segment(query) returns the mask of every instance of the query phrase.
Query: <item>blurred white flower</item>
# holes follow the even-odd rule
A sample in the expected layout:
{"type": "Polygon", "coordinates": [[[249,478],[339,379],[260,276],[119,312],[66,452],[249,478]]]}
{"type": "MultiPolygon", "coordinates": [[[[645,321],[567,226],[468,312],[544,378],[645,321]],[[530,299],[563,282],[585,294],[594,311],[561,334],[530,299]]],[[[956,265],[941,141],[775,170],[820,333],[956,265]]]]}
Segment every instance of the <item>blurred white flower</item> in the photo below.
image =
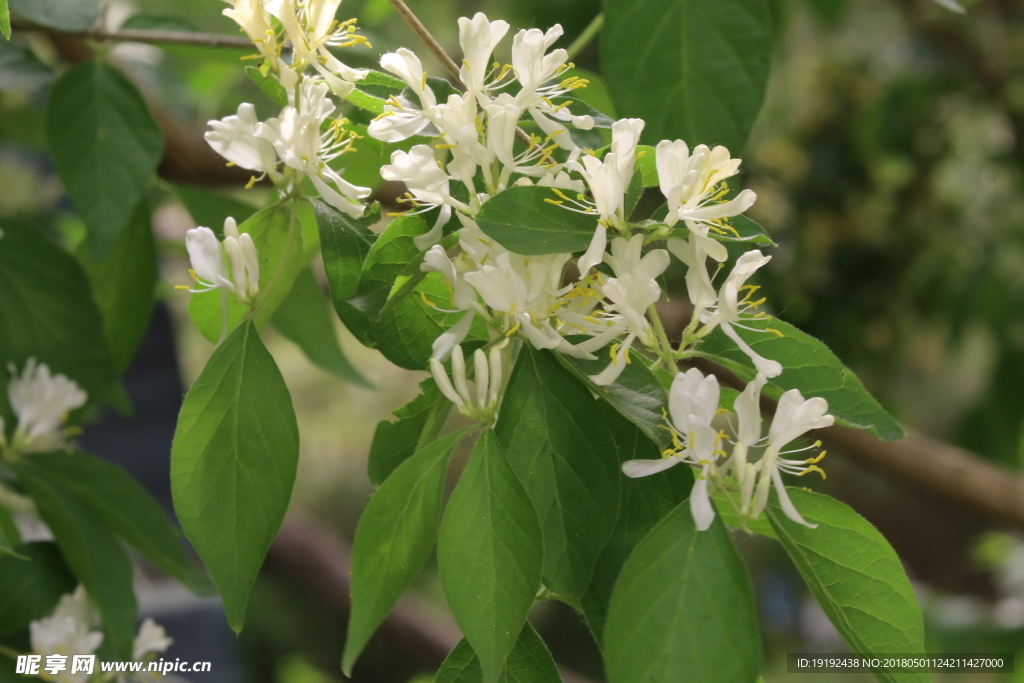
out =
{"type": "Polygon", "coordinates": [[[186,244],[192,267],[190,271],[197,287],[188,290],[197,293],[220,289],[230,292],[243,303],[252,303],[259,292],[259,267],[258,256],[254,242],[248,233],[239,233],[235,220],[229,216],[224,223],[225,240],[222,245],[210,228],[201,226],[187,231],[186,244]],[[224,258],[227,254],[227,266],[224,258]]]}
{"type": "MultiPolygon", "coordinates": [[[[53,374],[47,365],[39,363],[33,357],[28,359],[20,375],[13,363],[7,366],[11,376],[7,389],[9,403],[18,421],[11,442],[12,448],[24,451],[45,451],[61,448],[66,444],[63,426],[69,412],[85,405],[88,395],[77,383],[62,374],[53,374]]],[[[3,422],[0,418],[0,446],[3,441],[3,422]]]]}

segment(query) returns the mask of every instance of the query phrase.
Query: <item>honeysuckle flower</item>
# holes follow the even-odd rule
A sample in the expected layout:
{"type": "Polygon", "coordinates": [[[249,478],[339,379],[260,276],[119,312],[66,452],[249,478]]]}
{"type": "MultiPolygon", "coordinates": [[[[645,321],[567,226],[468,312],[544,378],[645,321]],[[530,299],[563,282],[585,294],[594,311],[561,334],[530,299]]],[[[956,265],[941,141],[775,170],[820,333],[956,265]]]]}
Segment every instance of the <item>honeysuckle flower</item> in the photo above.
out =
{"type": "Polygon", "coordinates": [[[271,24],[271,15],[267,10],[267,3],[262,0],[225,0],[232,6],[228,9],[224,9],[222,13],[237,23],[247,35],[263,57],[276,69],[283,74],[289,72],[288,64],[281,58],[281,50],[282,46],[271,24]]]}
{"type": "Polygon", "coordinates": [[[502,393],[505,360],[503,349],[508,344],[504,340],[501,344],[493,346],[487,354],[480,348],[473,353],[474,380],[467,380],[465,359],[461,345],[454,346],[451,355],[452,372],[451,379],[438,358],[431,358],[429,362],[431,372],[438,387],[463,415],[489,425],[494,422],[502,393]]]}
{"type": "Polygon", "coordinates": [[[630,460],[622,465],[623,473],[632,478],[647,476],[663,471],[681,463],[688,464],[698,469],[690,498],[691,512],[698,530],[707,530],[713,521],[716,512],[711,502],[708,482],[718,459],[726,454],[720,449],[721,435],[711,425],[718,409],[720,390],[716,377],[712,375],[706,377],[696,368],[677,374],[670,389],[669,398],[669,413],[670,421],[667,427],[672,435],[675,448],[666,450],[660,460],[630,460]]]}
{"type": "Polygon", "coordinates": [[[164,628],[156,623],[152,618],[146,618],[142,623],[136,637],[133,642],[133,649],[132,660],[142,661],[147,655],[156,653],[160,654],[165,653],[169,646],[175,641],[168,637],[164,628]]]}
{"type": "Polygon", "coordinates": [[[737,173],[741,159],[731,159],[728,149],[720,145],[711,149],[704,145],[698,146],[691,152],[683,140],[669,141],[660,141],[656,148],[656,166],[658,171],[660,188],[667,201],[668,213],[665,221],[670,227],[682,220],[707,253],[719,263],[727,259],[727,251],[723,245],[709,236],[709,231],[727,235],[730,229],[724,219],[741,214],[755,202],[756,194],[750,190],[744,190],[731,200],[723,200],[728,191],[724,181],[737,173]]]}
{"type": "MultiPolygon", "coordinates": [[[[733,470],[741,489],[740,513],[755,520],[766,506],[770,488],[774,487],[784,514],[795,522],[813,528],[817,526],[805,521],[792,504],[781,476],[783,471],[801,476],[810,472],[824,473],[816,464],[825,456],[824,450],[815,457],[802,460],[788,459],[781,456],[808,450],[783,451],[787,445],[810,430],[834,425],[834,417],[827,414],[828,404],[824,398],[816,397],[805,400],[799,390],[792,389],[784,393],[779,400],[767,437],[767,446],[760,461],[755,464],[747,463],[748,449],[762,442],[759,400],[761,390],[766,381],[763,373],[759,373],[733,404],[739,421],[738,441],[733,453],[733,470]]],[[[817,441],[811,448],[821,446],[817,441]]]]}
{"type": "Polygon", "coordinates": [[[687,266],[687,272],[685,278],[687,293],[690,300],[694,307],[693,318],[699,321],[707,309],[715,304],[718,296],[708,272],[706,262],[707,254],[697,239],[691,234],[689,239],[681,238],[672,238],[667,241],[668,250],[687,266]]]}
{"type": "Polygon", "coordinates": [[[310,80],[301,82],[299,102],[286,106],[279,117],[270,119],[256,127],[256,136],[269,141],[284,164],[306,175],[324,200],[349,216],[358,217],[362,215],[364,207],[360,200],[370,195],[370,189],[356,186],[344,180],[328,163],[352,149],[352,135],[343,129],[344,119],[335,119],[325,132],[321,134],[321,126],[335,110],[335,104],[327,97],[328,85],[310,80]]]}
{"type": "Polygon", "coordinates": [[[280,177],[276,169],[278,157],[273,145],[268,141],[257,136],[256,130],[260,123],[256,116],[254,105],[248,103],[241,103],[236,113],[219,120],[212,120],[207,123],[211,129],[205,133],[205,139],[212,148],[232,164],[246,169],[268,174],[276,181],[280,177]]]}
{"type": "Polygon", "coordinates": [[[436,118],[436,96],[426,81],[426,76],[421,62],[413,52],[405,48],[401,48],[395,52],[383,55],[380,61],[381,67],[402,79],[420,100],[421,108],[418,109],[410,103],[393,98],[385,105],[385,111],[368,125],[368,134],[375,139],[392,143],[399,142],[424,131],[436,118]]]}
{"type": "MultiPolygon", "coordinates": [[[[690,298],[694,303],[694,315],[698,315],[703,327],[700,331],[700,336],[706,336],[718,327],[750,358],[758,372],[763,372],[767,378],[778,377],[782,372],[782,367],[777,360],[768,359],[756,351],[738,335],[733,328],[737,327],[755,332],[779,335],[777,331],[771,329],[759,330],[741,325],[742,319],[755,319],[765,317],[764,313],[749,313],[765,302],[763,298],[753,302],[751,298],[759,287],[745,284],[759,267],[771,260],[771,256],[764,256],[760,250],[755,249],[740,256],[720,289],[715,303],[709,305],[706,276],[700,274],[699,269],[703,267],[703,263],[691,265],[689,270],[697,270],[692,279],[687,275],[687,287],[692,287],[690,298]],[[743,297],[738,296],[745,291],[743,297]]],[[[669,248],[673,253],[684,256],[683,261],[693,257],[702,261],[700,244],[693,240],[684,244],[691,248],[695,251],[688,253],[681,247],[679,242],[670,241],[669,248]]]]}
{"type": "Polygon", "coordinates": [[[665,250],[655,249],[641,257],[644,236],[638,233],[629,239],[615,238],[612,242],[612,254],[604,254],[604,260],[612,267],[616,277],[608,279],[601,287],[601,292],[609,300],[604,309],[609,312],[617,313],[625,319],[628,336],[612,352],[612,362],[606,369],[590,378],[598,385],[612,384],[623,371],[628,360],[628,352],[633,341],[638,338],[648,347],[656,344],[651,334],[651,327],[645,311],[661,297],[661,289],[656,279],[669,266],[669,256],[665,250]]]}
{"type": "Polygon", "coordinates": [[[291,69],[300,74],[307,65],[312,66],[333,92],[340,97],[347,97],[354,88],[354,82],[366,78],[367,70],[349,67],[343,63],[331,52],[331,48],[341,48],[356,45],[370,46],[368,41],[356,32],[355,19],[337,23],[335,16],[341,0],[275,0],[267,6],[272,15],[277,18],[292,47],[292,60],[291,69]]]}
{"type": "Polygon", "coordinates": [[[464,55],[460,72],[460,80],[471,94],[482,93],[495,85],[486,82],[491,66],[490,59],[494,49],[508,31],[510,25],[503,20],[489,21],[485,14],[479,12],[471,19],[462,16],[458,21],[460,40],[464,55]]]}
{"type": "MultiPolygon", "coordinates": [[[[62,374],[53,374],[48,366],[33,358],[28,359],[20,375],[15,364],[8,364],[7,368],[11,375],[7,388],[8,400],[17,421],[11,442],[12,448],[23,451],[45,451],[63,448],[65,441],[64,423],[69,412],[85,405],[88,395],[77,383],[62,374]]],[[[0,445],[4,445],[4,424],[0,418],[0,445]]]]}
{"type": "Polygon", "coordinates": [[[239,233],[235,220],[229,216],[224,223],[225,240],[222,245],[210,228],[200,226],[186,232],[186,244],[192,267],[190,271],[197,287],[188,290],[194,293],[222,289],[233,294],[243,303],[252,303],[259,292],[259,267],[258,256],[254,242],[248,233],[239,233]],[[227,266],[224,258],[227,254],[227,266]]]}
{"type": "Polygon", "coordinates": [[[434,156],[434,152],[428,145],[416,145],[407,152],[399,149],[392,153],[391,163],[380,168],[380,174],[385,180],[405,182],[411,196],[407,201],[415,207],[414,213],[421,213],[440,206],[441,210],[433,227],[429,232],[416,238],[414,242],[418,248],[425,249],[440,240],[444,225],[450,220],[453,208],[469,213],[470,207],[452,196],[449,185],[450,175],[440,167],[434,156]]]}
{"type": "MultiPolygon", "coordinates": [[[[104,639],[103,633],[99,629],[93,630],[96,618],[83,587],[79,586],[74,592],[64,595],[53,612],[48,616],[30,623],[29,629],[32,652],[44,656],[57,654],[66,656],[94,654],[104,639]]],[[[72,674],[70,665],[63,671],[51,676],[47,673],[48,679],[60,683],[86,683],[92,674],[79,672],[72,674]]]]}
{"type": "Polygon", "coordinates": [[[587,85],[587,81],[576,77],[567,78],[556,84],[546,84],[569,68],[567,51],[560,48],[548,53],[546,52],[563,33],[562,27],[556,24],[545,33],[538,29],[520,30],[513,39],[512,56],[512,68],[522,88],[515,98],[515,104],[522,111],[527,111],[545,134],[559,146],[570,150],[576,147],[566,126],[559,122],[567,122],[580,130],[588,130],[594,127],[593,116],[572,114],[565,103],[557,104],[552,100],[587,85]]]}

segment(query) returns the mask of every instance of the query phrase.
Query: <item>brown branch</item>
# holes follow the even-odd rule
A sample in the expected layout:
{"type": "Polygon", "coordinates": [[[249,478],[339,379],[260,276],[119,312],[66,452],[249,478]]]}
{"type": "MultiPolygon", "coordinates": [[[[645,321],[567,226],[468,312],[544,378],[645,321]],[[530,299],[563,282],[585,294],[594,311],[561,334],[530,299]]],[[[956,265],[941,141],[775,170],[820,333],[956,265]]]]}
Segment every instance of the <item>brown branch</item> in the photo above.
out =
{"type": "MultiPolygon", "coordinates": [[[[321,522],[305,516],[290,515],[270,547],[266,562],[268,568],[279,570],[294,579],[325,605],[347,616],[351,605],[350,587],[351,549],[335,532],[321,522]]],[[[407,678],[417,672],[438,669],[451,649],[460,641],[461,635],[454,623],[413,600],[402,597],[378,630],[373,640],[386,644],[388,660],[384,665],[407,678]]],[[[570,670],[560,668],[564,683],[593,683],[590,679],[570,670]]]]}
{"type": "MultiPolygon", "coordinates": [[[[966,450],[920,433],[912,433],[899,441],[885,442],[863,430],[840,426],[817,430],[823,440],[841,447],[848,456],[910,487],[940,500],[950,502],[999,524],[1008,524],[1024,529],[1024,477],[1000,467],[966,450]]],[[[746,385],[730,372],[705,359],[693,359],[692,363],[706,373],[715,374],[725,384],[741,389],[746,385]]],[[[762,396],[762,406],[774,411],[777,402],[762,396]]]]}
{"type": "Polygon", "coordinates": [[[11,26],[13,30],[40,32],[48,34],[91,39],[102,42],[115,41],[167,44],[179,44],[212,47],[223,47],[252,49],[252,42],[247,38],[213,33],[167,30],[131,29],[108,30],[101,28],[95,28],[83,31],[63,31],[43,26],[12,17],[11,26]]]}

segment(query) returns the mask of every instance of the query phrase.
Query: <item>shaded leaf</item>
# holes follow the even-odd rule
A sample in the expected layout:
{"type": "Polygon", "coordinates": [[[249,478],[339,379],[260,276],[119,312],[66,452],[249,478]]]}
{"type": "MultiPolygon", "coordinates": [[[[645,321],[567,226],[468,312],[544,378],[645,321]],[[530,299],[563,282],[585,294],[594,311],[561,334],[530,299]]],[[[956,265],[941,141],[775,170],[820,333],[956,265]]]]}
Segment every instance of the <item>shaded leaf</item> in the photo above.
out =
{"type": "Polygon", "coordinates": [[[62,31],[83,31],[91,27],[99,17],[99,0],[9,0],[10,11],[19,17],[36,24],[62,31]]]}
{"type": "MultiPolygon", "coordinates": [[[[515,645],[508,657],[504,669],[498,679],[499,683],[560,683],[561,679],[554,661],[547,647],[531,625],[527,623],[523,628],[515,645]]],[[[463,638],[446,658],[436,676],[435,683],[483,683],[483,675],[478,658],[467,641],[463,638]]]]}
{"type": "Polygon", "coordinates": [[[373,485],[381,485],[396,468],[414,453],[420,445],[430,442],[442,426],[451,409],[451,403],[443,397],[432,378],[428,377],[420,385],[422,393],[409,403],[393,412],[398,421],[393,422],[385,420],[378,423],[370,449],[367,467],[368,477],[373,485]]]}
{"type": "MultiPolygon", "coordinates": [[[[54,78],[54,72],[51,68],[39,60],[29,48],[7,42],[0,42],[0,90],[15,90],[36,88],[50,83],[54,78]]],[[[3,30],[3,20],[5,12],[4,4],[7,0],[0,0],[0,30],[3,30]]],[[[5,37],[9,37],[9,28],[5,33],[5,37]]]]}
{"type": "Polygon", "coordinates": [[[48,542],[38,542],[21,545],[16,548],[18,555],[28,559],[23,560],[13,556],[0,556],[0,583],[4,588],[0,593],[0,634],[12,633],[27,628],[31,622],[42,618],[51,613],[63,595],[74,591],[78,583],[67,567],[56,544],[48,542]]]}
{"type": "Polygon", "coordinates": [[[512,187],[494,196],[483,204],[476,218],[477,223],[483,232],[511,251],[528,256],[583,251],[587,249],[597,228],[597,214],[583,214],[549,202],[562,201],[551,188],[535,186],[522,187],[512,187]]]}

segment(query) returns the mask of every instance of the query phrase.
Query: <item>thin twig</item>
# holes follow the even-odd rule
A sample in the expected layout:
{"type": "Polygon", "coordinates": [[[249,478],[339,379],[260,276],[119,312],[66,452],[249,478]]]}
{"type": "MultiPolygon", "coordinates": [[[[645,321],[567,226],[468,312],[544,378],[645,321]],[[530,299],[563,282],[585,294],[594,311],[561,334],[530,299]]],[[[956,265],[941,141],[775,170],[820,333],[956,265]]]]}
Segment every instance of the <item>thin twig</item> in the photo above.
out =
{"type": "Polygon", "coordinates": [[[604,24],[604,18],[603,13],[599,13],[594,18],[578,37],[574,40],[567,50],[567,57],[570,61],[577,56],[598,35],[602,29],[604,24]]]}
{"type": "MultiPolygon", "coordinates": [[[[464,91],[465,89],[461,83],[459,66],[432,35],[418,18],[402,0],[388,0],[394,9],[413,30],[435,57],[455,80],[456,87],[464,91]]],[[[533,143],[526,132],[517,127],[516,136],[529,147],[533,147],[533,143]]]]}
{"type": "Polygon", "coordinates": [[[12,18],[12,29],[19,31],[36,31],[60,35],[88,38],[99,41],[118,41],[148,43],[183,44],[210,47],[253,48],[251,41],[245,38],[212,33],[166,30],[132,29],[110,30],[97,28],[84,31],[62,31],[12,18]]]}

